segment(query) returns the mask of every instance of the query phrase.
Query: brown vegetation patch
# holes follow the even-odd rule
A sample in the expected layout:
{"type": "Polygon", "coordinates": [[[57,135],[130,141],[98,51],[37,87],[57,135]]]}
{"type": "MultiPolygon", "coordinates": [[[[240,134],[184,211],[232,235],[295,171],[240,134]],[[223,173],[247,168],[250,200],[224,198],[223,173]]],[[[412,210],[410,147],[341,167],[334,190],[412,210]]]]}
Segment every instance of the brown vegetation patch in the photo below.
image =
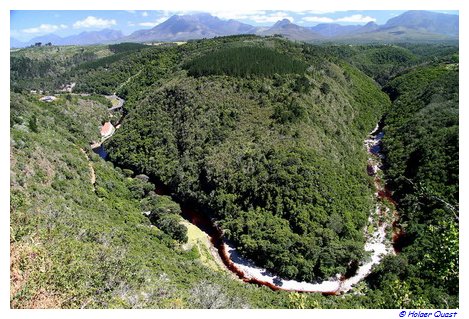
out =
{"type": "Polygon", "coordinates": [[[33,309],[60,308],[62,303],[61,298],[51,291],[47,291],[44,287],[39,287],[37,282],[34,281],[35,272],[47,272],[51,263],[43,255],[37,245],[31,245],[23,243],[10,243],[10,308],[33,309]]]}

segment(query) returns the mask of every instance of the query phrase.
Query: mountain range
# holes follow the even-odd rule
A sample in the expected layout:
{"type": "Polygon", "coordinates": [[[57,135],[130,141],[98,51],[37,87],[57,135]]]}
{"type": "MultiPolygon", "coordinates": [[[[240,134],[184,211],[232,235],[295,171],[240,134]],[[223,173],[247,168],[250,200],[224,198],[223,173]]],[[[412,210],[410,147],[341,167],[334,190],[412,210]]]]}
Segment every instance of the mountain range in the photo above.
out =
{"type": "Polygon", "coordinates": [[[390,19],[383,25],[378,25],[372,21],[364,25],[343,25],[331,23],[324,23],[308,27],[296,25],[287,19],[280,20],[270,27],[260,27],[247,24],[234,20],[223,20],[208,13],[201,13],[189,15],[175,15],[163,22],[150,29],[138,30],[127,36],[123,35],[121,31],[106,29],[100,31],[86,32],[62,38],[56,35],[52,34],[34,38],[27,42],[22,42],[10,37],[10,47],[25,47],[40,42],[44,44],[50,42],[54,45],[83,45],[124,42],[179,41],[240,34],[255,34],[263,36],[280,35],[293,40],[306,41],[361,41],[365,42],[374,41],[420,41],[443,40],[457,40],[459,36],[459,15],[439,13],[424,11],[408,11],[400,15],[390,19]]]}
{"type": "Polygon", "coordinates": [[[157,40],[160,41],[173,41],[206,38],[212,38],[218,36],[222,36],[238,34],[256,33],[256,27],[233,20],[223,20],[211,15],[207,13],[202,13],[191,15],[174,15],[167,20],[151,29],[147,30],[139,30],[124,38],[125,41],[134,42],[140,42],[157,40]]]}
{"type": "Polygon", "coordinates": [[[34,38],[27,42],[22,42],[17,40],[13,38],[10,38],[10,47],[24,47],[33,45],[39,42],[43,44],[51,43],[53,45],[87,45],[104,43],[108,43],[118,41],[124,37],[121,31],[109,29],[105,29],[98,31],[86,31],[79,34],[63,37],[54,34],[50,34],[34,38]]]}
{"type": "Polygon", "coordinates": [[[317,33],[306,27],[299,26],[290,22],[287,18],[277,22],[271,27],[265,30],[258,30],[257,34],[265,36],[276,35],[281,35],[288,38],[295,40],[306,41],[310,41],[319,40],[323,38],[322,34],[317,33]]]}

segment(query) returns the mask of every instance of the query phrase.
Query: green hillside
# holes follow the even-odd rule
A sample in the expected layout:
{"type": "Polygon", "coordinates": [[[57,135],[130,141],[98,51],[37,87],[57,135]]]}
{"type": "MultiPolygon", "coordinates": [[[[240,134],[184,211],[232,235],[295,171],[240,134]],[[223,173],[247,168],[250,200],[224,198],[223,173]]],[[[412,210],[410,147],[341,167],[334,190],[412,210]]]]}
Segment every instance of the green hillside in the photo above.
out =
{"type": "Polygon", "coordinates": [[[436,64],[420,67],[401,75],[390,81],[385,89],[392,92],[395,100],[385,119],[385,130],[384,145],[387,165],[386,174],[389,186],[394,190],[393,198],[397,201],[400,216],[399,228],[402,235],[396,243],[402,248],[402,253],[397,257],[383,264],[377,273],[376,286],[380,288],[393,281],[399,281],[401,286],[408,285],[410,294],[417,296],[422,306],[437,304],[439,300],[445,300],[450,303],[456,303],[459,289],[459,95],[459,64],[450,63],[436,64]],[[393,274],[389,269],[394,269],[396,263],[408,265],[393,274]]]}
{"type": "MultiPolygon", "coordinates": [[[[122,166],[151,175],[168,186],[181,201],[194,203],[218,220],[228,238],[235,242],[242,253],[281,276],[309,281],[345,272],[350,261],[364,259],[363,232],[372,204],[373,189],[366,174],[366,154],[363,147],[363,139],[376,124],[389,101],[374,82],[342,60],[319,59],[314,48],[274,39],[243,44],[238,42],[229,49],[223,41],[211,40],[209,44],[201,43],[213,50],[222,45],[225,49],[200,56],[199,42],[185,48],[185,58],[188,74],[174,66],[170,81],[156,84],[137,97],[128,94],[130,112],[124,122],[126,129],[119,131],[107,145],[112,160],[122,166]],[[280,57],[285,56],[308,67],[294,70],[296,74],[278,74],[263,66],[265,71],[247,71],[259,68],[258,57],[263,55],[280,57]],[[226,59],[226,55],[238,55],[242,51],[245,71],[236,71],[238,58],[226,59]],[[249,72],[250,76],[242,78],[240,72],[249,72]],[[204,77],[205,72],[218,74],[204,77]]],[[[132,90],[141,92],[142,83],[136,77],[132,90]]]]}
{"type": "Polygon", "coordinates": [[[11,52],[10,141],[10,308],[459,308],[459,83],[458,48],[450,45],[401,44],[397,45],[310,45],[277,38],[246,35],[191,41],[176,47],[125,44],[105,46],[29,48],[11,52]],[[181,203],[211,217],[241,254],[284,278],[313,281],[352,271],[352,264],[366,260],[364,230],[369,227],[367,218],[375,206],[373,178],[367,175],[367,157],[364,140],[381,118],[385,124],[383,182],[389,186],[396,204],[395,243],[399,254],[387,256],[352,292],[339,296],[278,291],[240,281],[211,254],[209,240],[199,229],[181,217],[181,203]],[[104,144],[110,159],[106,162],[90,149],[91,142],[100,140],[99,129],[105,121],[115,122],[125,113],[121,128],[104,144]],[[101,95],[115,93],[125,99],[124,112],[109,116],[110,101],[101,95]],[[145,174],[167,188],[172,197],[156,195],[155,186],[137,174],[145,174]],[[42,95],[29,93],[41,89],[59,98],[50,104],[38,100],[42,95]],[[61,84],[76,82],[73,94],[58,93],[61,84]]]}
{"type": "Polygon", "coordinates": [[[306,63],[293,59],[288,56],[267,48],[245,46],[247,47],[241,47],[223,48],[190,61],[183,66],[187,70],[190,76],[223,75],[245,76],[252,75],[266,75],[296,73],[304,73],[306,69],[306,63]]]}
{"type": "Polygon", "coordinates": [[[108,117],[105,106],[93,101],[74,97],[71,102],[63,98],[51,104],[40,102],[33,96],[11,94],[11,109],[14,119],[11,128],[11,153],[12,157],[10,199],[11,232],[10,239],[11,269],[11,292],[10,307],[15,308],[201,308],[288,307],[288,297],[274,295],[266,288],[261,289],[244,285],[219,269],[214,270],[204,264],[197,249],[185,249],[166,233],[151,224],[149,219],[141,213],[148,208],[148,201],[157,202],[152,210],[169,210],[179,206],[166,198],[148,192],[155,187],[126,176],[123,171],[104,161],[89,149],[89,141],[98,138],[100,122],[108,117]],[[91,183],[92,169],[96,177],[95,185],[91,183]]]}

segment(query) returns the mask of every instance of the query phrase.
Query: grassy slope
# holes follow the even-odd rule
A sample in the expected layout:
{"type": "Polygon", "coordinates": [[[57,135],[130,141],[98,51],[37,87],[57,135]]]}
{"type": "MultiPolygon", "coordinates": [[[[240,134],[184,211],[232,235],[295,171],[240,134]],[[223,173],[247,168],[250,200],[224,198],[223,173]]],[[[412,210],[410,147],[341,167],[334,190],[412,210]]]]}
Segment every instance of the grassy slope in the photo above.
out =
{"type": "Polygon", "coordinates": [[[76,99],[70,103],[62,99],[52,104],[39,103],[36,98],[12,94],[12,113],[16,121],[11,130],[11,202],[10,206],[11,222],[11,308],[142,307],[204,307],[287,306],[277,295],[264,288],[243,285],[224,272],[214,271],[203,262],[195,250],[185,251],[142,216],[139,201],[134,199],[128,187],[129,181],[109,163],[103,161],[87,147],[89,140],[96,139],[101,120],[106,117],[105,107],[96,103],[76,99]],[[86,148],[97,176],[96,193],[90,181],[89,163],[79,148],[86,148]],[[30,120],[35,114],[38,132],[32,132],[30,120]]]}

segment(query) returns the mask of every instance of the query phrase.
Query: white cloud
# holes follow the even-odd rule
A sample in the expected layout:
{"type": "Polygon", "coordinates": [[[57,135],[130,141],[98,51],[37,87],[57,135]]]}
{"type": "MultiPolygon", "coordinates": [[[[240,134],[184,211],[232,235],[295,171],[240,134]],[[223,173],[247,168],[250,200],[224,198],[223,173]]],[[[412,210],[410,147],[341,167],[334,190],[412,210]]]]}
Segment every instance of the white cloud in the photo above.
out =
{"type": "Polygon", "coordinates": [[[163,16],[154,21],[144,22],[139,23],[138,25],[146,27],[154,27],[159,24],[169,19],[169,16],[163,16]]]}
{"type": "Polygon", "coordinates": [[[144,11],[141,15],[144,17],[147,17],[149,15],[148,12],[144,11]]]}
{"type": "Polygon", "coordinates": [[[295,21],[293,17],[284,12],[276,12],[269,14],[265,15],[261,15],[251,16],[249,19],[254,21],[258,23],[274,23],[280,20],[287,19],[288,19],[292,22],[295,21]]]}
{"type": "Polygon", "coordinates": [[[211,11],[210,13],[215,16],[222,19],[247,20],[255,21],[257,23],[274,23],[280,20],[284,19],[288,19],[293,22],[294,18],[286,12],[279,11],[273,12],[269,12],[262,10],[235,10],[225,11],[211,11]]]}
{"type": "Polygon", "coordinates": [[[158,24],[162,23],[169,19],[171,17],[169,16],[165,16],[158,18],[155,22],[158,24]]]}
{"type": "Polygon", "coordinates": [[[254,16],[250,17],[250,20],[254,21],[257,23],[274,23],[280,20],[287,19],[291,21],[289,22],[293,22],[294,20],[294,18],[290,16],[254,16]]]}
{"type": "Polygon", "coordinates": [[[94,17],[95,16],[89,16],[83,20],[77,21],[73,24],[73,27],[77,29],[80,28],[90,28],[99,27],[103,28],[113,26],[111,25],[116,25],[116,20],[112,19],[108,20],[94,17]]]}
{"type": "Polygon", "coordinates": [[[144,22],[137,24],[140,26],[149,27],[153,27],[159,24],[156,22],[144,22]]]}
{"type": "Polygon", "coordinates": [[[359,14],[355,14],[355,15],[348,16],[340,18],[334,18],[315,16],[310,16],[302,18],[302,20],[307,22],[326,23],[342,22],[357,23],[361,23],[376,22],[376,18],[359,14]]]}
{"type": "Polygon", "coordinates": [[[67,28],[67,26],[63,24],[58,25],[44,24],[39,25],[41,26],[30,28],[25,29],[21,30],[25,33],[29,33],[31,34],[38,33],[49,33],[54,32],[58,30],[67,28]]]}
{"type": "Polygon", "coordinates": [[[298,14],[303,15],[309,14],[316,15],[328,14],[338,12],[334,10],[306,10],[308,11],[303,11],[297,12],[298,14]]]}
{"type": "Polygon", "coordinates": [[[361,23],[376,22],[376,18],[373,18],[369,16],[364,16],[360,14],[357,14],[350,16],[336,19],[336,21],[341,22],[348,22],[361,23]]]}
{"type": "Polygon", "coordinates": [[[231,10],[229,11],[211,11],[210,13],[215,16],[221,19],[227,19],[225,20],[233,19],[235,20],[250,19],[251,16],[255,16],[266,15],[266,11],[246,10],[245,11],[239,10],[231,10]]]}
{"type": "Polygon", "coordinates": [[[326,23],[330,23],[334,22],[334,19],[327,17],[309,16],[311,17],[305,17],[301,19],[304,21],[309,22],[326,23]]]}

